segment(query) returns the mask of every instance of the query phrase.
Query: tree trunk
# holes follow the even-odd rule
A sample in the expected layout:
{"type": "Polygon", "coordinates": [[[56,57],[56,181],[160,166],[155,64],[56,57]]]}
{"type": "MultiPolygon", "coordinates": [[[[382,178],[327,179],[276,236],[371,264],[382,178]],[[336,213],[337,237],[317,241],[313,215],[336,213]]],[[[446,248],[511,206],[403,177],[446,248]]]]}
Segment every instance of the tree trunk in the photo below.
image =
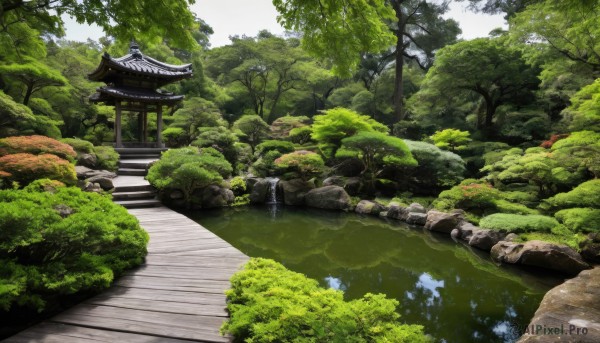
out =
{"type": "Polygon", "coordinates": [[[27,89],[23,100],[23,104],[27,106],[31,96],[33,92],[33,84],[27,84],[27,89]]]}
{"type": "Polygon", "coordinates": [[[395,57],[395,69],[394,92],[393,98],[394,112],[394,116],[397,122],[404,119],[403,96],[404,96],[403,81],[404,52],[405,48],[403,36],[405,25],[402,11],[400,1],[393,1],[392,3],[397,20],[398,28],[395,34],[397,39],[395,57]]]}

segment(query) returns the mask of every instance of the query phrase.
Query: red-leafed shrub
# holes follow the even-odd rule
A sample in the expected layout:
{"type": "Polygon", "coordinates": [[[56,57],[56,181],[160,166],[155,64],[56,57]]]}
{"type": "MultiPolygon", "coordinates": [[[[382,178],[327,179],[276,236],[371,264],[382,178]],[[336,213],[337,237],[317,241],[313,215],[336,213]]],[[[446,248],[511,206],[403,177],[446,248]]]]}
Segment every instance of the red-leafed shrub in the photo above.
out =
{"type": "Polygon", "coordinates": [[[37,179],[46,178],[60,181],[69,184],[73,184],[77,181],[74,165],[67,161],[55,155],[51,154],[34,155],[27,153],[18,153],[0,157],[0,174],[7,177],[2,176],[5,180],[18,182],[22,185],[28,184],[37,179]]]}
{"type": "Polygon", "coordinates": [[[62,158],[67,159],[72,161],[77,155],[74,149],[70,145],[45,136],[35,135],[30,136],[16,136],[0,139],[0,156],[4,156],[10,154],[27,153],[35,155],[44,154],[52,154],[62,158]]]}
{"type": "Polygon", "coordinates": [[[551,135],[550,139],[542,142],[540,145],[542,147],[548,149],[552,147],[555,142],[561,139],[565,138],[569,136],[569,134],[553,134],[555,135],[551,135]]]}

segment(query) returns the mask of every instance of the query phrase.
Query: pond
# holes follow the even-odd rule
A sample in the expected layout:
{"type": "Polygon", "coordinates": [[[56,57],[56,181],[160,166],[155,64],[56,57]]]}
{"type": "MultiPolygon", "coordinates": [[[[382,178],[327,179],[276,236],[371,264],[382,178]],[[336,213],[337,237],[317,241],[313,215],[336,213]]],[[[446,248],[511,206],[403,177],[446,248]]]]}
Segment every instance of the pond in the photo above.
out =
{"type": "Polygon", "coordinates": [[[498,266],[490,260],[489,255],[454,242],[446,235],[427,232],[422,228],[410,227],[404,223],[348,213],[276,206],[267,207],[249,207],[188,213],[186,214],[249,256],[271,258],[283,264],[288,268],[318,280],[322,286],[343,290],[347,299],[360,298],[366,293],[384,293],[400,302],[399,311],[402,320],[408,323],[424,325],[426,333],[434,337],[436,342],[514,342],[533,316],[545,292],[563,280],[531,270],[527,271],[510,266],[498,266]]]}

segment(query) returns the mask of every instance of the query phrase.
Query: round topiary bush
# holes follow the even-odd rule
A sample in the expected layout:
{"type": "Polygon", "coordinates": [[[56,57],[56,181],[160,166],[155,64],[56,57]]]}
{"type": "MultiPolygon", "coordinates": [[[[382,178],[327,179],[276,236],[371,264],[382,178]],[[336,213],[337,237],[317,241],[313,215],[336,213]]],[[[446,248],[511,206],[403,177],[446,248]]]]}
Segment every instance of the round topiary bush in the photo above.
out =
{"type": "Polygon", "coordinates": [[[3,172],[0,177],[10,182],[17,182],[22,185],[26,185],[37,179],[45,178],[57,180],[69,184],[74,184],[77,180],[74,165],[68,161],[52,154],[33,155],[28,153],[17,153],[0,157],[0,172],[3,172]]]}
{"type": "Polygon", "coordinates": [[[0,139],[0,156],[19,153],[27,153],[35,155],[44,154],[52,154],[71,161],[78,155],[70,145],[45,136],[35,135],[32,136],[17,136],[0,139]]]}
{"type": "Polygon", "coordinates": [[[140,264],[146,254],[147,233],[141,229],[137,220],[122,207],[113,203],[109,197],[85,192],[73,187],[64,187],[52,180],[38,180],[21,190],[0,190],[0,274],[2,278],[0,285],[0,309],[7,311],[14,305],[25,305],[41,311],[60,296],[87,291],[96,291],[109,287],[115,276],[124,270],[140,264]]]}

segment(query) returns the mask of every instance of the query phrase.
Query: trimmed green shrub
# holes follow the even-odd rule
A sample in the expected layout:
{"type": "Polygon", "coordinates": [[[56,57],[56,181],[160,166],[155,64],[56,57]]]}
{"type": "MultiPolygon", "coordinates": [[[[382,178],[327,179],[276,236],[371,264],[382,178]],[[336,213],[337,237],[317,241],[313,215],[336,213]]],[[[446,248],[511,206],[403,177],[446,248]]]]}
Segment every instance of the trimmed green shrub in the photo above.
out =
{"type": "Polygon", "coordinates": [[[45,178],[57,180],[69,184],[75,184],[77,180],[74,165],[68,161],[52,154],[33,155],[28,153],[18,153],[0,157],[0,171],[3,172],[0,177],[11,182],[17,182],[22,185],[26,185],[37,179],[45,178]]]}
{"type": "Polygon", "coordinates": [[[285,141],[277,140],[266,140],[256,146],[255,154],[261,155],[265,154],[270,151],[276,150],[282,154],[293,152],[295,149],[293,143],[285,141]]]}
{"type": "Polygon", "coordinates": [[[261,177],[271,176],[277,174],[277,168],[275,165],[275,160],[283,154],[276,150],[271,150],[264,154],[260,157],[252,164],[251,169],[254,174],[261,177]]]}
{"type": "Polygon", "coordinates": [[[195,147],[185,147],[187,148],[172,149],[163,153],[160,160],[155,163],[148,171],[147,179],[152,185],[160,190],[171,189],[178,189],[183,192],[185,201],[189,206],[192,202],[192,196],[193,192],[212,184],[219,184],[227,177],[231,174],[232,170],[231,164],[216,150],[211,148],[199,149],[195,147]]]}
{"type": "Polygon", "coordinates": [[[61,141],[61,142],[69,145],[79,154],[81,153],[85,153],[90,154],[94,152],[94,147],[92,143],[88,141],[82,139],[74,138],[64,138],[59,140],[61,141]]]}
{"type": "Polygon", "coordinates": [[[52,154],[64,159],[72,161],[77,155],[74,149],[70,145],[61,142],[55,139],[44,136],[34,135],[30,136],[17,136],[0,139],[0,156],[4,156],[9,154],[26,153],[35,155],[46,154],[52,154]]]}
{"type": "Polygon", "coordinates": [[[469,132],[455,129],[444,129],[446,130],[436,131],[430,138],[434,143],[436,147],[446,150],[454,151],[461,150],[465,149],[467,143],[471,141],[469,132]]]}
{"type": "Polygon", "coordinates": [[[600,232],[600,209],[588,208],[572,208],[558,211],[555,215],[556,218],[569,229],[574,232],[600,232]]]}
{"type": "Polygon", "coordinates": [[[204,148],[211,147],[219,150],[232,165],[235,165],[238,158],[237,150],[235,146],[237,139],[236,135],[226,128],[222,126],[216,127],[201,127],[196,131],[198,132],[197,139],[190,144],[193,146],[204,148]]]}
{"type": "Polygon", "coordinates": [[[239,176],[237,176],[229,180],[229,184],[230,188],[236,196],[240,196],[245,193],[247,188],[246,183],[243,177],[239,176]]]}
{"type": "Polygon", "coordinates": [[[113,203],[110,197],[84,192],[77,188],[63,187],[51,180],[38,180],[22,190],[0,190],[0,273],[3,277],[0,286],[0,307],[6,311],[16,304],[30,306],[40,311],[60,295],[71,294],[84,291],[96,291],[109,287],[115,277],[125,269],[140,264],[146,254],[147,233],[141,229],[136,219],[122,207],[113,203]]]}
{"type": "Polygon", "coordinates": [[[388,299],[383,295],[366,294],[363,298],[347,302],[343,301],[343,291],[320,288],[317,282],[301,274],[290,271],[280,264],[271,260],[257,258],[253,258],[245,266],[243,270],[235,274],[231,279],[232,288],[226,292],[228,299],[227,307],[230,313],[230,319],[222,326],[221,331],[236,336],[236,341],[255,342],[406,342],[416,343],[430,341],[423,333],[423,326],[402,324],[397,320],[400,316],[395,310],[398,305],[398,300],[388,299]]]}
{"type": "Polygon", "coordinates": [[[289,131],[289,140],[296,144],[303,145],[311,141],[312,140],[311,135],[312,137],[312,130],[310,126],[305,126],[303,127],[295,128],[289,131]]]}
{"type": "Polygon", "coordinates": [[[260,116],[256,115],[248,115],[248,114],[241,117],[233,123],[232,128],[238,135],[242,141],[247,143],[251,146],[253,153],[256,146],[264,139],[268,136],[269,126],[260,116]]]}
{"type": "Polygon", "coordinates": [[[164,139],[167,146],[173,148],[177,148],[188,144],[189,140],[189,136],[183,128],[175,127],[169,127],[162,131],[162,136],[164,139]]]}
{"type": "Polygon", "coordinates": [[[313,152],[302,150],[282,155],[274,161],[274,165],[279,169],[286,179],[300,178],[304,180],[308,180],[323,173],[325,169],[325,165],[320,155],[313,152]]]}
{"type": "Polygon", "coordinates": [[[523,215],[513,214],[497,213],[485,217],[480,220],[479,224],[483,229],[502,230],[510,232],[529,232],[533,231],[538,232],[544,232],[548,233],[560,226],[559,222],[555,218],[539,215],[523,215]]]}
{"type": "Polygon", "coordinates": [[[540,208],[547,210],[555,209],[581,207],[600,208],[600,179],[595,179],[580,184],[575,188],[569,192],[565,193],[560,193],[552,197],[545,200],[540,204],[540,208]]]}
{"type": "Polygon", "coordinates": [[[304,127],[308,127],[310,120],[307,116],[294,116],[286,115],[278,118],[273,121],[270,126],[270,136],[275,139],[286,139],[290,134],[291,130],[292,130],[304,127]]]}
{"type": "Polygon", "coordinates": [[[434,145],[424,142],[404,140],[418,164],[411,173],[414,182],[424,187],[442,187],[453,186],[462,181],[465,171],[465,163],[460,156],[451,152],[442,150],[434,145]]]}
{"type": "Polygon", "coordinates": [[[94,146],[94,153],[97,158],[97,168],[104,169],[112,171],[116,171],[117,169],[120,156],[113,147],[109,146],[94,146]]]}

